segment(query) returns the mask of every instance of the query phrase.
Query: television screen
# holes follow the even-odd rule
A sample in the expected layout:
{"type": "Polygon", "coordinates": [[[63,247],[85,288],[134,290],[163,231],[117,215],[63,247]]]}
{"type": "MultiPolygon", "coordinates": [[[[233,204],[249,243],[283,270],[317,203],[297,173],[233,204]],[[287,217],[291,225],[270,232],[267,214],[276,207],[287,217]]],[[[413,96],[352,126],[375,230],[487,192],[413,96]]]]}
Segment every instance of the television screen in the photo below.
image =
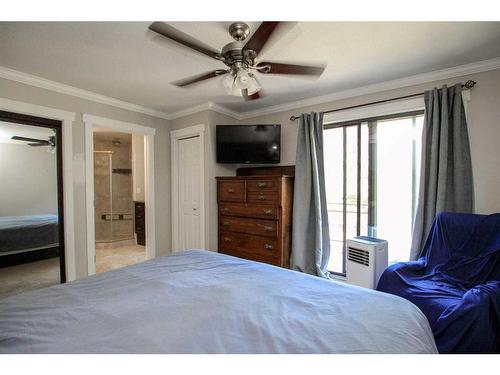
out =
{"type": "Polygon", "coordinates": [[[219,125],[216,127],[217,163],[246,163],[251,164],[280,163],[280,141],[281,129],[280,125],[219,125]]]}

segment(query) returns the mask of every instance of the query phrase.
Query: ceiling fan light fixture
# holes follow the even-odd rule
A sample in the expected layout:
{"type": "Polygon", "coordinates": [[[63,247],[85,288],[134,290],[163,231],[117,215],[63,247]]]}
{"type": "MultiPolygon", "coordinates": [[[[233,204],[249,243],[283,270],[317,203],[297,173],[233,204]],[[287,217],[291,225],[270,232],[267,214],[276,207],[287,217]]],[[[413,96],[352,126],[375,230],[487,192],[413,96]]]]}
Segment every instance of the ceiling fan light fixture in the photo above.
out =
{"type": "Polygon", "coordinates": [[[248,93],[248,95],[252,95],[260,91],[261,89],[261,87],[258,81],[254,75],[255,74],[249,73],[248,74],[249,78],[249,82],[247,87],[248,93]]]}
{"type": "Polygon", "coordinates": [[[223,84],[227,91],[229,95],[242,97],[243,95],[242,90],[247,90],[248,94],[250,95],[254,94],[259,91],[261,87],[254,75],[243,68],[241,68],[235,74],[231,73],[226,76],[223,82],[223,84]]]}

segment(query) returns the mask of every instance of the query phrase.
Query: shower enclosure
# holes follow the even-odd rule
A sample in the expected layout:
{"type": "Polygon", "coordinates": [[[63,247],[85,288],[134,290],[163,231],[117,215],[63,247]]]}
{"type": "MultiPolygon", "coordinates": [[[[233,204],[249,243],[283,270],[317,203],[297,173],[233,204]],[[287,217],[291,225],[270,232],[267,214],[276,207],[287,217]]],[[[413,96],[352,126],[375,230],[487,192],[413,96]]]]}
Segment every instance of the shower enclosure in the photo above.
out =
{"type": "Polygon", "coordinates": [[[132,189],[132,173],[131,166],[125,158],[115,155],[113,151],[94,151],[94,192],[95,222],[95,238],[97,243],[110,243],[114,242],[134,239],[133,214],[132,189]]]}

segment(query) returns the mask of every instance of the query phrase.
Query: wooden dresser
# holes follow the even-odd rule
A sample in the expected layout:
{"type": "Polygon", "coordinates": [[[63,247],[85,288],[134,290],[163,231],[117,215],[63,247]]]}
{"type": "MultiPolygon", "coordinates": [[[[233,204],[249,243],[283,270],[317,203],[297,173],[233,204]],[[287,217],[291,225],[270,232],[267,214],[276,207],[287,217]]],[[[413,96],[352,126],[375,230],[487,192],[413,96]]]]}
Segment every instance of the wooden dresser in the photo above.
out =
{"type": "Polygon", "coordinates": [[[137,244],[145,246],[145,203],[136,201],[134,203],[134,224],[137,241],[137,244]]]}
{"type": "Polygon", "coordinates": [[[291,234],[294,176],[274,173],[284,172],[283,167],[270,168],[241,168],[238,172],[239,176],[229,177],[217,177],[218,223],[218,250],[222,253],[243,258],[262,262],[288,268],[291,248],[291,234]]]}

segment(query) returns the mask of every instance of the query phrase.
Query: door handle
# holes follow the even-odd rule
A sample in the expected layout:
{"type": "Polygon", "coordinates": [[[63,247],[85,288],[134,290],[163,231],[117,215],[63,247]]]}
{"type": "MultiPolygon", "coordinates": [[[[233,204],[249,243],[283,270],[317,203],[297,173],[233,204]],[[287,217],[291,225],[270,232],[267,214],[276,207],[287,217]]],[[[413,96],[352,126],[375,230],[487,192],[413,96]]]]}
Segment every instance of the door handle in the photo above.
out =
{"type": "Polygon", "coordinates": [[[258,195],[258,200],[262,201],[266,199],[266,196],[264,195],[258,195]]]}
{"type": "Polygon", "coordinates": [[[265,250],[266,249],[270,250],[274,248],[275,247],[271,244],[267,244],[266,242],[265,246],[265,250]]]}
{"type": "Polygon", "coordinates": [[[221,209],[221,212],[224,213],[228,213],[229,212],[229,208],[224,207],[224,208],[221,209]]]}
{"type": "Polygon", "coordinates": [[[265,209],[263,210],[264,214],[268,215],[272,215],[272,210],[270,209],[265,209]]]}
{"type": "Polygon", "coordinates": [[[226,191],[229,193],[233,193],[236,191],[232,188],[230,188],[226,191]]]}
{"type": "Polygon", "coordinates": [[[230,243],[232,241],[231,238],[227,237],[224,237],[223,239],[225,243],[230,243]]]}
{"type": "Polygon", "coordinates": [[[273,227],[271,226],[264,226],[264,230],[267,231],[272,231],[273,229],[273,227]]]}
{"type": "Polygon", "coordinates": [[[260,182],[256,185],[260,188],[263,188],[267,186],[267,183],[265,182],[260,182]]]}
{"type": "Polygon", "coordinates": [[[223,226],[229,226],[230,224],[230,222],[228,221],[224,221],[223,224],[223,226]]]}

